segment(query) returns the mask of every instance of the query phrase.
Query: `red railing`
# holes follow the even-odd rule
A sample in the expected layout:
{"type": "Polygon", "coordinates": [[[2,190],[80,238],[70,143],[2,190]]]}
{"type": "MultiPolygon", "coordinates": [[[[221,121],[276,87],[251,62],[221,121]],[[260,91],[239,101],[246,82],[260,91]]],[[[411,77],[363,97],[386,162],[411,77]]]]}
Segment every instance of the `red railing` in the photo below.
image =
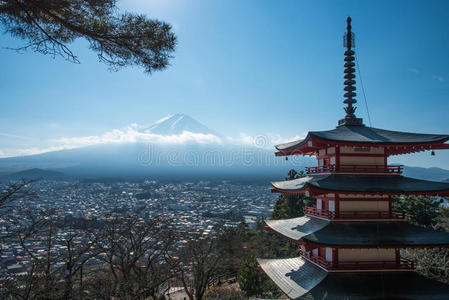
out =
{"type": "Polygon", "coordinates": [[[331,269],[330,268],[332,265],[332,263],[328,261],[324,258],[317,255],[313,255],[311,252],[307,252],[303,251],[300,249],[298,249],[299,254],[304,257],[308,259],[313,262],[314,262],[327,269],[331,269]]]}
{"type": "Polygon", "coordinates": [[[402,174],[403,169],[403,165],[392,165],[388,166],[378,165],[342,165],[337,168],[335,165],[327,165],[329,166],[306,167],[306,174],[334,172],[339,173],[381,173],[398,174],[402,174]]]}
{"type": "Polygon", "coordinates": [[[406,218],[406,214],[403,212],[394,211],[390,213],[391,212],[379,211],[348,211],[336,213],[336,212],[320,209],[314,207],[304,206],[304,214],[311,215],[328,219],[400,219],[402,220],[406,218]]]}
{"type": "Polygon", "coordinates": [[[335,165],[329,165],[327,166],[323,166],[309,167],[305,167],[306,171],[307,174],[318,173],[335,172],[335,165]]]}
{"type": "Polygon", "coordinates": [[[415,269],[414,262],[410,260],[402,258],[398,262],[394,261],[362,261],[340,262],[329,262],[324,258],[317,255],[314,255],[310,252],[306,252],[299,250],[300,255],[313,262],[320,265],[328,270],[371,270],[394,269],[415,269]]]}
{"type": "Polygon", "coordinates": [[[406,214],[404,212],[400,212],[394,211],[390,213],[391,212],[381,211],[347,211],[343,212],[339,212],[338,217],[340,219],[405,219],[406,214]]]}
{"type": "Polygon", "coordinates": [[[331,264],[330,269],[335,270],[361,270],[384,269],[415,269],[413,261],[401,258],[399,262],[393,261],[366,261],[344,262],[339,262],[335,264],[331,264]]]}
{"type": "Polygon", "coordinates": [[[305,206],[304,209],[304,213],[307,214],[328,219],[334,219],[335,217],[335,213],[331,211],[326,210],[318,209],[315,207],[305,206]]]}

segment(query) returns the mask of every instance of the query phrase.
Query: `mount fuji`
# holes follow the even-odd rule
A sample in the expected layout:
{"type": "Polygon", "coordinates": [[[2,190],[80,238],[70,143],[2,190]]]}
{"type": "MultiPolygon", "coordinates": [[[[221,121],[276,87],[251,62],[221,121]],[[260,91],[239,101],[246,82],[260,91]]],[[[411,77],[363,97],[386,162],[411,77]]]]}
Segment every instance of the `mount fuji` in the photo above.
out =
{"type": "MultiPolygon", "coordinates": [[[[197,178],[206,179],[218,178],[222,179],[237,178],[241,180],[265,180],[282,179],[290,168],[301,169],[305,166],[313,166],[317,162],[314,158],[296,157],[288,161],[274,155],[274,149],[258,147],[257,143],[237,143],[223,136],[185,114],[173,114],[165,117],[150,126],[131,125],[125,130],[115,129],[100,136],[87,138],[88,142],[95,139],[94,143],[68,149],[32,155],[4,158],[0,159],[0,180],[4,180],[32,174],[47,179],[49,170],[58,177],[71,178],[147,178],[165,180],[189,180],[197,178]]],[[[439,181],[449,178],[449,170],[433,168],[404,167],[404,175],[416,178],[439,181]]]]}
{"type": "MultiPolygon", "coordinates": [[[[286,161],[274,155],[274,151],[251,143],[236,142],[223,136],[185,114],[175,114],[164,117],[149,127],[134,125],[125,130],[114,130],[95,138],[95,143],[80,147],[32,155],[6,158],[0,159],[0,173],[11,173],[34,168],[62,171],[65,175],[85,178],[112,177],[142,177],[158,179],[227,178],[236,177],[248,179],[265,178],[275,179],[285,177],[286,172],[292,168],[301,168],[308,159],[286,161]]],[[[314,165],[311,160],[307,165],[314,165]]]]}
{"type": "Polygon", "coordinates": [[[205,134],[209,134],[221,136],[201,123],[195,120],[189,116],[185,114],[171,114],[161,119],[150,126],[142,129],[142,132],[155,134],[167,136],[168,135],[178,135],[184,132],[198,133],[205,134]]]}

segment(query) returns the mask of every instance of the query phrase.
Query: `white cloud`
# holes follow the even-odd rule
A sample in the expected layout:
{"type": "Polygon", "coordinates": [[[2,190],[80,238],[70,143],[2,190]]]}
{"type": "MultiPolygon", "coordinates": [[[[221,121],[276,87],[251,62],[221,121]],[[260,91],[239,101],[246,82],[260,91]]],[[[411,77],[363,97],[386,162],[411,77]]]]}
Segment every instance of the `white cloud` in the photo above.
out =
{"type": "Polygon", "coordinates": [[[444,80],[444,77],[440,75],[432,74],[432,78],[433,78],[441,82],[445,81],[444,80]]]}
{"type": "Polygon", "coordinates": [[[0,152],[0,158],[12,157],[19,156],[25,156],[30,155],[39,154],[47,152],[62,150],[66,149],[66,148],[59,146],[53,146],[49,147],[33,147],[25,148],[1,149],[0,152]]]}
{"type": "Polygon", "coordinates": [[[29,140],[31,138],[24,136],[23,136],[12,134],[4,133],[0,133],[0,136],[19,139],[25,140],[29,140]]]}
{"type": "Polygon", "coordinates": [[[415,68],[410,68],[407,70],[413,73],[417,73],[415,74],[419,73],[419,70],[415,68]]]}
{"type": "Polygon", "coordinates": [[[194,133],[185,131],[177,135],[159,135],[140,131],[143,127],[135,123],[128,125],[125,129],[114,129],[101,135],[86,136],[80,137],[65,137],[49,140],[46,147],[34,147],[10,149],[0,149],[0,157],[6,157],[30,155],[54,151],[71,149],[102,144],[148,143],[171,144],[184,144],[188,143],[207,144],[220,144],[227,143],[237,145],[255,146],[259,148],[263,148],[272,149],[273,146],[280,143],[302,139],[298,135],[290,138],[283,138],[278,134],[261,134],[253,136],[242,133],[237,137],[221,137],[211,134],[194,133]]]}
{"type": "Polygon", "coordinates": [[[229,142],[236,144],[241,144],[253,146],[260,148],[272,149],[274,145],[299,140],[305,137],[305,134],[303,137],[297,136],[292,137],[288,138],[282,137],[278,134],[271,134],[273,133],[265,134],[261,134],[253,136],[243,133],[242,132],[238,138],[228,137],[225,139],[229,142]]]}
{"type": "Polygon", "coordinates": [[[54,140],[53,142],[63,146],[66,148],[75,148],[100,144],[119,143],[131,143],[144,142],[161,143],[172,144],[195,143],[203,144],[212,143],[221,143],[222,139],[212,134],[191,133],[193,132],[185,131],[178,135],[166,135],[168,136],[142,132],[137,129],[141,128],[138,124],[134,123],[123,130],[115,129],[100,136],[72,137],[68,138],[67,137],[54,140]]]}

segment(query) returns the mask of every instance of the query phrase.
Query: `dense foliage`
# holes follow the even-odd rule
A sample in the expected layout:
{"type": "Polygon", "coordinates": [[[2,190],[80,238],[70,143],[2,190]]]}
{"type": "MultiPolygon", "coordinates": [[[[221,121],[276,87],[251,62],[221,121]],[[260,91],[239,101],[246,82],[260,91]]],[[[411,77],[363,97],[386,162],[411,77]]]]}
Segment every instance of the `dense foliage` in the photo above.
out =
{"type": "MultiPolygon", "coordinates": [[[[395,199],[394,208],[398,210],[404,210],[407,214],[407,220],[412,223],[417,225],[431,228],[435,230],[449,230],[449,208],[443,205],[446,201],[442,198],[419,196],[405,196],[395,199]]],[[[449,250],[446,248],[432,248],[428,249],[408,249],[403,252],[403,256],[416,262],[416,270],[424,275],[444,282],[449,283],[449,250]]]]}
{"type": "MultiPolygon", "coordinates": [[[[283,194],[279,196],[279,197],[275,205],[272,215],[272,219],[285,219],[303,216],[304,214],[304,206],[310,206],[314,204],[313,198],[307,197],[303,195],[287,194],[283,194]]],[[[288,173],[286,180],[292,180],[306,176],[303,171],[298,173],[292,168],[288,173]]]]}
{"type": "Polygon", "coordinates": [[[435,200],[435,197],[417,196],[403,196],[395,199],[393,205],[393,209],[400,211],[403,211],[407,213],[407,220],[412,223],[424,226],[428,226],[436,224],[440,209],[440,201],[435,200]]]}
{"type": "Polygon", "coordinates": [[[302,195],[287,194],[283,194],[279,196],[279,197],[275,205],[272,215],[272,219],[285,219],[303,216],[304,214],[304,206],[309,206],[313,205],[313,199],[302,195]]]}
{"type": "Polygon", "coordinates": [[[258,270],[258,263],[255,254],[251,254],[244,258],[238,274],[238,282],[242,290],[245,291],[246,295],[250,297],[258,297],[266,295],[270,291],[274,294],[276,294],[276,290],[271,280],[268,279],[266,275],[262,272],[258,270]]]}

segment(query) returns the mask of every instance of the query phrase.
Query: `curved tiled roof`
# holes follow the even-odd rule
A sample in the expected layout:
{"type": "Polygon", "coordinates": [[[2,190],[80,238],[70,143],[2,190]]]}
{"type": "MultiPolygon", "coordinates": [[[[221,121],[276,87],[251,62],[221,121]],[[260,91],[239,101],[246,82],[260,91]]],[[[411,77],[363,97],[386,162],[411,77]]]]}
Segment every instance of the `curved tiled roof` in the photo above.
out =
{"type": "Polygon", "coordinates": [[[414,225],[404,222],[332,222],[327,226],[310,234],[303,237],[303,240],[314,243],[332,246],[354,246],[371,247],[420,246],[432,246],[449,245],[449,233],[444,231],[437,231],[414,225]]]}
{"type": "Polygon", "coordinates": [[[275,220],[265,220],[266,225],[270,228],[276,232],[281,234],[286,237],[293,240],[299,240],[303,237],[309,234],[321,229],[329,224],[329,221],[325,221],[314,217],[303,216],[303,217],[289,219],[275,220]]]}
{"type": "Polygon", "coordinates": [[[292,180],[282,181],[276,182],[272,182],[272,186],[278,191],[283,192],[300,192],[310,187],[328,191],[355,192],[362,192],[387,193],[387,192],[400,194],[402,193],[427,193],[449,192],[449,183],[429,181],[417,179],[396,175],[358,175],[336,174],[327,174],[325,175],[308,176],[292,180]]]}
{"type": "Polygon", "coordinates": [[[377,299],[429,299],[440,300],[447,299],[449,294],[449,286],[445,284],[420,275],[415,272],[406,271],[390,272],[342,272],[328,273],[319,267],[300,257],[295,258],[279,259],[258,259],[259,264],[263,270],[284,293],[291,299],[350,299],[354,300],[377,299]]]}
{"type": "Polygon", "coordinates": [[[353,300],[382,299],[410,299],[429,300],[427,299],[439,300],[448,299],[449,291],[449,285],[437,281],[423,276],[411,271],[403,271],[401,272],[367,272],[329,273],[327,277],[318,284],[310,293],[316,299],[323,299],[324,294],[326,299],[349,299],[353,300]]]}
{"type": "Polygon", "coordinates": [[[374,221],[360,222],[330,222],[321,220],[317,218],[307,217],[278,220],[266,220],[266,224],[272,230],[281,235],[296,241],[302,241],[329,246],[391,247],[412,246],[432,246],[449,245],[449,232],[437,231],[417,226],[404,222],[378,222],[374,221]]]}
{"type": "Polygon", "coordinates": [[[301,140],[290,142],[274,146],[280,151],[286,151],[297,147],[303,144],[311,137],[316,137],[325,140],[343,142],[363,143],[386,144],[415,144],[442,142],[449,139],[449,135],[412,133],[406,132],[393,131],[369,127],[363,126],[340,126],[335,129],[326,131],[315,131],[309,132],[306,138],[301,140]]]}
{"type": "Polygon", "coordinates": [[[287,296],[292,299],[297,299],[307,293],[324,279],[328,273],[323,269],[317,266],[301,257],[295,257],[297,258],[277,259],[258,259],[258,263],[262,269],[287,296]]]}

